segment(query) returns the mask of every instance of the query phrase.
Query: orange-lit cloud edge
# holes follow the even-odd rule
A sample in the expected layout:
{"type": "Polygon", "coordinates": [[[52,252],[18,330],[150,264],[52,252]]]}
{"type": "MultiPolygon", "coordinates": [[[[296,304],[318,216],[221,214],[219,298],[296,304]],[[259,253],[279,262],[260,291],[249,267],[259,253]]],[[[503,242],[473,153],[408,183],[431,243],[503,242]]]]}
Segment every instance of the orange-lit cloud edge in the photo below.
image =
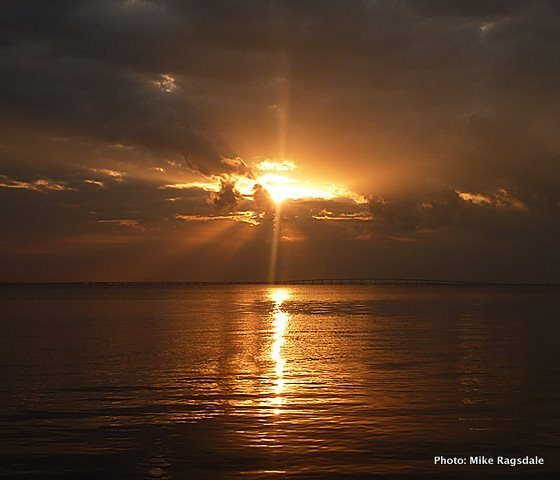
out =
{"type": "MultiPolygon", "coordinates": [[[[113,185],[124,184],[133,180],[144,181],[163,192],[170,192],[165,200],[172,202],[184,199],[181,192],[192,191],[204,192],[208,197],[208,203],[212,208],[203,212],[198,209],[191,209],[186,205],[174,213],[173,219],[186,222],[238,222],[255,227],[267,222],[282,210],[283,214],[294,216],[303,215],[315,221],[334,223],[359,223],[383,220],[383,210],[387,209],[391,213],[391,201],[368,193],[357,192],[340,183],[318,181],[303,177],[295,161],[264,159],[247,166],[241,158],[225,159],[223,164],[233,168],[231,172],[211,175],[204,175],[193,169],[187,173],[182,165],[169,160],[166,168],[160,166],[148,168],[124,163],[112,169],[82,165],[82,169],[90,174],[82,178],[81,183],[102,192],[113,185]]],[[[492,191],[478,192],[474,191],[452,190],[455,200],[466,207],[471,206],[480,209],[493,209],[504,211],[528,212],[529,207],[505,188],[498,188],[492,191]]],[[[31,190],[39,193],[77,191],[82,188],[78,183],[49,178],[38,178],[32,181],[14,179],[6,175],[0,175],[0,188],[18,190],[31,190]]],[[[98,223],[123,227],[139,231],[146,230],[138,219],[130,217],[111,216],[99,218],[98,223]]],[[[439,207],[438,201],[416,204],[420,214],[429,214],[439,207]]]]}
{"type": "Polygon", "coordinates": [[[296,163],[290,160],[281,161],[266,159],[253,165],[248,173],[234,173],[210,176],[202,180],[165,184],[162,189],[202,189],[211,195],[219,195],[227,184],[233,193],[240,201],[235,205],[230,205],[229,211],[222,211],[212,215],[176,215],[177,219],[188,221],[228,220],[242,222],[255,226],[259,225],[267,218],[267,210],[274,206],[278,209],[281,204],[309,201],[334,201],[353,207],[350,211],[337,214],[322,208],[320,213],[311,217],[317,220],[355,220],[371,219],[373,215],[367,210],[368,198],[338,183],[316,181],[298,178],[296,171],[298,167],[296,163]],[[257,197],[260,191],[264,192],[271,205],[266,206],[258,205],[257,197]],[[356,212],[355,209],[362,207],[362,211],[356,212]]]}

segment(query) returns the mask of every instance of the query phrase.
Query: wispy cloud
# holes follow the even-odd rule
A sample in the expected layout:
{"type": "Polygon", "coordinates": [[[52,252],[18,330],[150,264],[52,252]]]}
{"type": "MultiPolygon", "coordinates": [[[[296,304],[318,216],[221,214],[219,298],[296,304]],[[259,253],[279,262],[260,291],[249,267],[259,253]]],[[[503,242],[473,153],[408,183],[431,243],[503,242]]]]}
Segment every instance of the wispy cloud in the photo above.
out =
{"type": "Polygon", "coordinates": [[[96,221],[97,223],[115,225],[123,227],[135,229],[144,231],[145,229],[138,220],[134,219],[101,219],[96,221]]]}
{"type": "Polygon", "coordinates": [[[232,221],[246,223],[253,226],[257,226],[263,221],[264,215],[263,213],[247,210],[245,211],[238,211],[227,214],[213,215],[176,215],[175,218],[179,220],[190,222],[224,221],[232,221]]]}
{"type": "Polygon", "coordinates": [[[343,221],[347,222],[358,221],[373,221],[373,216],[370,212],[366,211],[347,213],[337,213],[324,209],[317,214],[312,216],[313,219],[323,221],[343,221]]]}
{"type": "Polygon", "coordinates": [[[52,180],[48,178],[42,178],[31,181],[22,181],[13,179],[5,175],[0,175],[0,188],[17,189],[22,189],[40,192],[51,191],[56,191],[75,190],[74,188],[68,187],[65,183],[52,180]]]}

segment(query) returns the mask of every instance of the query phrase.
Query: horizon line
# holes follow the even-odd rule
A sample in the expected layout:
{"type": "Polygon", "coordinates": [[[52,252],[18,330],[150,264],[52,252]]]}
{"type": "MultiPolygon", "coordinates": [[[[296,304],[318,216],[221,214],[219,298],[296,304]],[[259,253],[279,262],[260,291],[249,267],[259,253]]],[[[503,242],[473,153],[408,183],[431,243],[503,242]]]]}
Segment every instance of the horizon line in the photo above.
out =
{"type": "Polygon", "coordinates": [[[391,278],[369,277],[353,277],[351,278],[331,278],[291,279],[268,281],[263,280],[215,281],[208,280],[204,281],[168,281],[164,280],[158,281],[42,281],[16,282],[6,281],[0,282],[0,286],[15,285],[93,285],[129,285],[133,286],[150,285],[224,285],[388,285],[463,286],[508,286],[531,287],[560,287],[560,283],[538,282],[502,282],[480,281],[451,280],[416,278],[391,278]]]}

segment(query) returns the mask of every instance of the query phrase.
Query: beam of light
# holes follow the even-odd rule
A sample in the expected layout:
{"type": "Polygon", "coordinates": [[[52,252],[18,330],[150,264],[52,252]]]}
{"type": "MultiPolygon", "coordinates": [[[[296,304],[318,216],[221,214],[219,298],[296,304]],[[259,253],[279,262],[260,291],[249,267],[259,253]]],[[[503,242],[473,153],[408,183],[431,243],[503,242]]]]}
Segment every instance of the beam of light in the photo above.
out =
{"type": "MultiPolygon", "coordinates": [[[[277,54],[276,99],[275,109],[278,123],[278,144],[277,157],[284,160],[286,156],[286,148],[290,101],[291,93],[290,60],[286,48],[284,48],[284,18],[282,10],[276,9],[274,12],[275,31],[278,44],[277,54]]],[[[276,275],[281,222],[281,203],[285,199],[282,194],[282,189],[272,189],[270,183],[268,186],[263,183],[265,176],[273,174],[266,173],[256,180],[268,191],[268,192],[275,204],[275,210],[273,228],[270,260],[269,269],[269,284],[275,281],[276,275]]],[[[282,302],[277,302],[277,308],[280,308],[282,302]]],[[[281,179],[286,177],[278,175],[277,178],[281,179]]]]}
{"type": "Polygon", "coordinates": [[[274,373],[275,379],[273,389],[273,397],[271,397],[271,404],[274,408],[274,414],[277,415],[281,412],[280,408],[284,402],[283,395],[285,388],[285,384],[284,377],[286,361],[282,355],[282,348],[285,341],[284,336],[290,319],[290,315],[282,309],[283,303],[291,297],[289,290],[280,288],[276,288],[270,291],[270,297],[274,304],[272,313],[273,329],[273,342],[271,346],[270,355],[274,363],[274,373]]]}
{"type": "Polygon", "coordinates": [[[275,209],[272,234],[271,245],[271,250],[269,263],[268,276],[268,283],[273,283],[276,279],[277,264],[278,258],[279,241],[280,237],[281,207],[281,203],[276,202],[275,205],[275,209]]]}

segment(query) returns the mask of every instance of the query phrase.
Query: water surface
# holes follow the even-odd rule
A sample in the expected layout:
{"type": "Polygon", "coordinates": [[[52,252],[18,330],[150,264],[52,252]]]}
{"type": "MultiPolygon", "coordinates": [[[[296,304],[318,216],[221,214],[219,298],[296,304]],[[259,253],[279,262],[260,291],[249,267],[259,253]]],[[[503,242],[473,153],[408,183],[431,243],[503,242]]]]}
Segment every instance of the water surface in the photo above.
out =
{"type": "Polygon", "coordinates": [[[554,289],[449,287],[333,286],[292,286],[288,288],[257,286],[4,286],[0,288],[0,432],[0,475],[30,478],[186,478],[190,479],[273,478],[554,478],[560,471],[560,348],[560,293],[554,289]],[[544,456],[544,467],[433,466],[434,455],[461,456],[544,456]]]}

